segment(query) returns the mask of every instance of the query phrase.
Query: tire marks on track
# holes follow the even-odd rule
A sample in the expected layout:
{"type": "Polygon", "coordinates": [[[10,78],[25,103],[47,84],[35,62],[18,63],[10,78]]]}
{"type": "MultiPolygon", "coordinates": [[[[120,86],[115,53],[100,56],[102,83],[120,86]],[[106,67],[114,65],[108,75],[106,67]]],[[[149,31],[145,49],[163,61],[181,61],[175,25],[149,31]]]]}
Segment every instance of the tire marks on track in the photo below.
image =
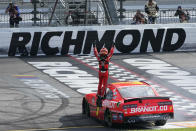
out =
{"type": "MultiPolygon", "coordinates": [[[[18,123],[30,121],[32,122],[37,119],[44,117],[48,117],[66,108],[69,102],[68,103],[68,99],[63,98],[56,100],[58,99],[54,99],[49,101],[30,91],[29,91],[25,88],[11,88],[5,87],[7,88],[1,88],[0,90],[4,92],[4,96],[6,92],[9,92],[9,106],[5,97],[4,99],[5,99],[3,103],[1,100],[1,106],[6,105],[7,105],[7,108],[1,108],[0,111],[1,113],[6,114],[7,118],[9,118],[9,120],[3,120],[3,118],[0,119],[0,124],[3,125],[10,125],[14,124],[14,125],[18,123]],[[51,108],[49,107],[53,105],[56,105],[51,108]],[[13,92],[11,95],[10,92],[13,92]],[[50,108],[50,110],[47,109],[50,108]],[[34,109],[33,107],[34,104],[34,109]]],[[[0,96],[0,100],[2,96],[0,96]]]]}

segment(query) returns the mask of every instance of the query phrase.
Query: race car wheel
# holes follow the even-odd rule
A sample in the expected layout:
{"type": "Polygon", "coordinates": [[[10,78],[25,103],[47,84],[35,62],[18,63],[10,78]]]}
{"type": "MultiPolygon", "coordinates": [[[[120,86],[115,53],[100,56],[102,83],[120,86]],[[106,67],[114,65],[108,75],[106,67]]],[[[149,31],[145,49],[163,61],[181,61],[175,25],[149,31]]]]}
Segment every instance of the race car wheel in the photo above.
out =
{"type": "Polygon", "coordinates": [[[106,110],[104,114],[104,121],[106,126],[111,127],[113,126],[112,119],[112,113],[108,110],[106,110]]]}
{"type": "Polygon", "coordinates": [[[155,126],[164,126],[166,124],[167,120],[159,120],[155,122],[155,126]]]}
{"type": "Polygon", "coordinates": [[[85,111],[86,102],[85,98],[83,98],[82,105],[82,114],[83,114],[87,113],[85,111]]]}
{"type": "Polygon", "coordinates": [[[86,103],[86,116],[89,117],[90,117],[90,110],[89,105],[90,104],[86,103]]]}
{"type": "Polygon", "coordinates": [[[88,117],[90,117],[90,110],[88,102],[84,99],[83,98],[82,109],[82,113],[86,115],[88,117]]]}

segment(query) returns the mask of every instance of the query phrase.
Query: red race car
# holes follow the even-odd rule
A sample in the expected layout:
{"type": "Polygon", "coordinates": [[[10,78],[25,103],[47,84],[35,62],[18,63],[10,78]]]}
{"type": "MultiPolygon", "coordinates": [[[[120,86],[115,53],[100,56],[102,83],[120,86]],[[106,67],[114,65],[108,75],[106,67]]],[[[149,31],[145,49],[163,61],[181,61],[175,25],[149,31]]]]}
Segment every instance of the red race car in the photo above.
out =
{"type": "Polygon", "coordinates": [[[141,82],[138,81],[134,82],[123,82],[113,83],[109,84],[106,93],[105,97],[102,101],[102,106],[98,108],[96,103],[97,99],[96,93],[94,93],[86,94],[83,99],[82,106],[82,113],[87,115],[89,117],[94,117],[104,122],[107,126],[111,127],[112,125],[116,123],[123,124],[130,124],[142,122],[149,122],[154,123],[155,126],[161,126],[165,125],[168,119],[170,119],[174,118],[174,113],[172,101],[167,97],[163,97],[159,96],[155,89],[148,84],[144,82],[141,82]]]}

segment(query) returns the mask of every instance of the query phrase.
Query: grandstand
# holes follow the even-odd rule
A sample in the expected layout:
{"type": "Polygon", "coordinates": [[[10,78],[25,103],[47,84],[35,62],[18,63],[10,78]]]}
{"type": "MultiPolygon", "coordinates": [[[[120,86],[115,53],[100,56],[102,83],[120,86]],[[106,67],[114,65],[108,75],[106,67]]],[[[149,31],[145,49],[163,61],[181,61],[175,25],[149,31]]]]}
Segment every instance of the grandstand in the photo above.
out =
{"type": "MultiPolygon", "coordinates": [[[[120,3],[119,0],[32,0],[36,2],[36,12],[35,7],[31,0],[0,0],[0,27],[9,27],[9,18],[8,14],[5,14],[5,9],[9,2],[15,2],[20,8],[21,16],[24,20],[20,23],[20,27],[41,26],[59,26],[82,25],[94,25],[117,24],[132,24],[132,19],[137,9],[143,10],[146,0],[127,0],[123,2],[123,8],[127,10],[122,14],[126,17],[121,20],[119,18],[119,12],[117,11],[120,7],[120,3]]],[[[190,12],[191,18],[189,22],[196,22],[196,12],[194,7],[196,7],[196,0],[156,0],[160,8],[159,17],[157,23],[179,23],[178,17],[174,17],[175,11],[178,5],[182,5],[182,7],[186,9],[190,12]]]]}

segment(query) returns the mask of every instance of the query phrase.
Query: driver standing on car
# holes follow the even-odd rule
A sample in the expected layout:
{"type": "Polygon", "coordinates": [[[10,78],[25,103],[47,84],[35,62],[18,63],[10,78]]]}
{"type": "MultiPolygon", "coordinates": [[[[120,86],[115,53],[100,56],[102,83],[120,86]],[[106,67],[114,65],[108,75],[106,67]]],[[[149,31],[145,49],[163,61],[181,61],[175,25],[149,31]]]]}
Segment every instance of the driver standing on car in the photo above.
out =
{"type": "Polygon", "coordinates": [[[97,48],[95,43],[93,43],[94,51],[94,53],[99,63],[99,82],[97,96],[98,97],[97,101],[97,105],[101,106],[101,101],[103,98],[105,94],[108,78],[108,74],[109,74],[108,72],[109,62],[113,54],[114,50],[114,44],[113,44],[111,49],[109,54],[107,48],[102,48],[98,54],[97,48]]]}

